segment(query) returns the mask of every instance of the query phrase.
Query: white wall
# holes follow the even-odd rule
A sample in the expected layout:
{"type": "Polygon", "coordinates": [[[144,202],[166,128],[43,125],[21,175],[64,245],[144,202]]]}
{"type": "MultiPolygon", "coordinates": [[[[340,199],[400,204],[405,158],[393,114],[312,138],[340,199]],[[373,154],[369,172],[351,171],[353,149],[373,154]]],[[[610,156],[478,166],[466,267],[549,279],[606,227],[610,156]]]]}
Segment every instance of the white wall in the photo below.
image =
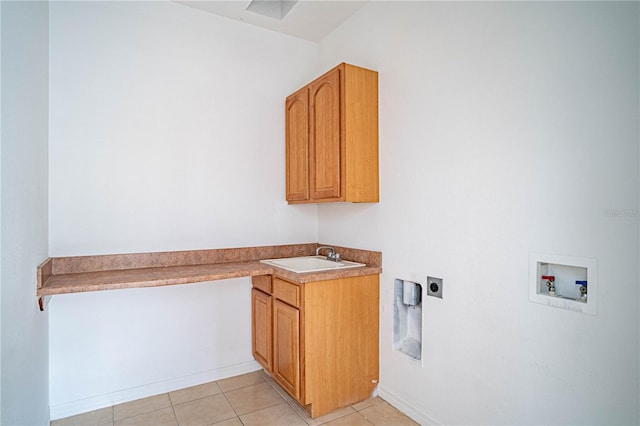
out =
{"type": "Polygon", "coordinates": [[[51,6],[51,162],[50,251],[55,256],[190,249],[269,244],[315,239],[315,206],[289,207],[283,199],[284,187],[284,97],[302,84],[297,76],[315,64],[315,45],[168,2],[62,2],[51,6]]]}
{"type": "MultiPolygon", "coordinates": [[[[315,206],[287,206],[284,197],[284,97],[305,83],[302,78],[317,63],[317,45],[168,2],[52,2],[50,6],[51,78],[50,127],[50,256],[58,256],[235,247],[317,241],[317,210],[315,206]]],[[[48,308],[50,313],[51,405],[54,418],[258,368],[250,352],[250,282],[249,278],[166,288],[91,293],[53,297],[48,308]]]]}
{"type": "MultiPolygon", "coordinates": [[[[638,423],[639,339],[638,249],[640,234],[637,216],[606,216],[605,210],[638,210],[640,189],[638,171],[638,3],[492,3],[372,2],[320,44],[321,62],[315,45],[172,4],[140,3],[51,3],[50,8],[51,77],[50,90],[50,256],[152,251],[320,241],[383,251],[380,393],[421,421],[451,424],[638,423]],[[369,205],[287,206],[284,201],[283,98],[314,76],[344,60],[380,71],[381,203],[369,205]],[[597,258],[600,294],[597,316],[581,315],[527,302],[528,260],[530,251],[597,258]],[[424,368],[414,365],[391,353],[392,279],[429,274],[445,278],[444,300],[425,299],[424,368]]],[[[53,418],[252,367],[248,344],[248,278],[178,287],[56,296],[48,307],[51,320],[51,402],[53,418]]]]}
{"type": "Polygon", "coordinates": [[[372,205],[324,205],[319,207],[319,240],[383,251],[380,394],[424,423],[460,424],[638,424],[639,322],[638,312],[639,206],[639,3],[592,2],[466,3],[452,2],[371,2],[321,43],[321,70],[343,60],[379,71],[381,203],[372,205]],[[529,252],[597,258],[599,295],[597,316],[574,313],[528,302],[529,252]],[[393,278],[417,277],[424,282],[427,274],[444,278],[444,299],[424,299],[424,364],[423,368],[391,353],[393,278]],[[624,216],[608,215],[611,210],[628,212],[624,216]]]}
{"type": "MultiPolygon", "coordinates": [[[[0,374],[1,376],[2,360],[2,341],[1,337],[2,317],[2,293],[1,288],[2,266],[2,246],[1,242],[2,236],[2,210],[0,206],[0,374]]],[[[1,166],[2,152],[1,146],[2,124],[2,89],[1,85],[2,77],[2,57],[1,53],[2,39],[2,8],[0,4],[0,164],[1,166]]],[[[0,381],[0,419],[2,419],[2,387],[0,381]]],[[[2,199],[2,177],[0,171],[0,202],[2,199]]]]}
{"type": "Polygon", "coordinates": [[[39,311],[35,294],[35,273],[37,265],[47,257],[48,234],[47,221],[48,44],[48,2],[5,2],[0,3],[1,17],[1,61],[3,65],[0,88],[1,94],[1,163],[0,192],[2,201],[0,214],[1,230],[0,258],[1,270],[1,412],[0,423],[4,425],[40,425],[49,423],[48,364],[48,314],[39,311]]]}

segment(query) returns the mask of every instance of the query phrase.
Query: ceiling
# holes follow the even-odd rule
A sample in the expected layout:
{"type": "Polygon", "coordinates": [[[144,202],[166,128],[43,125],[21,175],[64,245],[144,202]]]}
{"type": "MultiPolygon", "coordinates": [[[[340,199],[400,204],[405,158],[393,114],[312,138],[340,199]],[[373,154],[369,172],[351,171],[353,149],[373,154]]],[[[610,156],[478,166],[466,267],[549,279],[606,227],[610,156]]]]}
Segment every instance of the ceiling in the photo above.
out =
{"type": "Polygon", "coordinates": [[[200,0],[176,1],[175,2],[210,13],[223,16],[246,23],[314,42],[318,42],[358,10],[366,4],[367,0],[299,0],[284,17],[280,20],[266,16],[247,10],[251,0],[222,0],[218,1],[200,0]]]}

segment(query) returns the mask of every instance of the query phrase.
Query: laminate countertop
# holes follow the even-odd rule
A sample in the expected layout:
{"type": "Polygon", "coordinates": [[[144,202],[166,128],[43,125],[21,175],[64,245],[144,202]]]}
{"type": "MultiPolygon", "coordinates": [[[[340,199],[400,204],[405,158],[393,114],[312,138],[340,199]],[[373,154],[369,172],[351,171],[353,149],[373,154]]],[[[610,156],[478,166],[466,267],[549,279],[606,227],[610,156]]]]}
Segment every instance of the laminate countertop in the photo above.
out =
{"type": "Polygon", "coordinates": [[[257,275],[273,275],[298,284],[310,282],[382,273],[382,256],[380,252],[333,246],[343,259],[367,264],[363,267],[304,273],[297,273],[259,262],[264,259],[305,256],[315,255],[316,248],[328,244],[308,243],[302,244],[168,252],[143,253],[47,258],[37,269],[37,293],[41,310],[44,310],[43,297],[71,293],[185,284],[257,275]]]}

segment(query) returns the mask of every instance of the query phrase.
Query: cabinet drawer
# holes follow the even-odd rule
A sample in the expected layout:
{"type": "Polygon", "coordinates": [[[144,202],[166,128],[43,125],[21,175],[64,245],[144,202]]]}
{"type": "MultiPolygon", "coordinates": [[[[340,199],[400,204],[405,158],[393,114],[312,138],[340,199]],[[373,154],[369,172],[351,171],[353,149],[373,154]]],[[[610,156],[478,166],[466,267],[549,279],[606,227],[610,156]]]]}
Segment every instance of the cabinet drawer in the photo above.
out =
{"type": "Polygon", "coordinates": [[[272,293],[272,281],[271,276],[267,275],[261,275],[259,276],[253,276],[252,281],[253,287],[254,287],[267,293],[270,294],[272,293]]]}
{"type": "Polygon", "coordinates": [[[273,278],[273,293],[276,298],[286,303],[296,307],[300,307],[300,288],[299,286],[277,278],[273,278]]]}

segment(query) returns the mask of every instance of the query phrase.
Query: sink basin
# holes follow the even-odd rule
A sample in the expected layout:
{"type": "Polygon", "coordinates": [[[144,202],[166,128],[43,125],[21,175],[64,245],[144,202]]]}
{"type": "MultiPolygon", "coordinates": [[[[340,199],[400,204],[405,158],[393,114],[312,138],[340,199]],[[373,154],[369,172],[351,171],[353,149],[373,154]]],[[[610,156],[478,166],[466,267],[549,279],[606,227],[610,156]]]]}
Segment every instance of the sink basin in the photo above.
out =
{"type": "Polygon", "coordinates": [[[260,260],[263,263],[282,268],[296,273],[315,272],[320,271],[340,269],[353,268],[366,266],[365,264],[342,260],[337,262],[329,260],[324,256],[305,256],[299,257],[273,259],[260,260]]]}

